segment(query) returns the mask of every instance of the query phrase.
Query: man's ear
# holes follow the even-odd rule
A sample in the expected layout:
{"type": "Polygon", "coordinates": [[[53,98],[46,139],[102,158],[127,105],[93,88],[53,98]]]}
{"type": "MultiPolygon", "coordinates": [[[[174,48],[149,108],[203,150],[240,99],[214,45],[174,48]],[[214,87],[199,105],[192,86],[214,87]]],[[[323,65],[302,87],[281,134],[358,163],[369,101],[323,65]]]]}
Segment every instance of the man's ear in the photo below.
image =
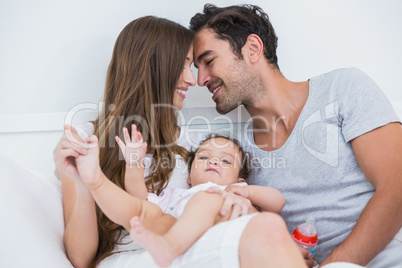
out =
{"type": "Polygon", "coordinates": [[[247,38],[246,44],[247,46],[247,55],[249,59],[250,62],[253,63],[257,62],[263,55],[263,53],[264,47],[261,39],[258,35],[254,34],[250,34],[247,38]]]}
{"type": "Polygon", "coordinates": [[[237,184],[238,183],[245,183],[246,181],[242,178],[238,178],[237,184]]]}

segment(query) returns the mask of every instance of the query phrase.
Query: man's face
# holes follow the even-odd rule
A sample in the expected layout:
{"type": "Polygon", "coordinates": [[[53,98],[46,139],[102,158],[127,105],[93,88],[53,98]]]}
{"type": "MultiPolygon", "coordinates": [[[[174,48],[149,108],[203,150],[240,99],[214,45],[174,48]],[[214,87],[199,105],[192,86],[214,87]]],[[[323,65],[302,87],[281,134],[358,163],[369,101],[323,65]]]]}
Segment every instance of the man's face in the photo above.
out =
{"type": "Polygon", "coordinates": [[[222,114],[226,114],[241,104],[243,104],[249,100],[249,95],[248,91],[251,90],[250,85],[251,74],[247,62],[238,58],[233,52],[228,42],[217,38],[214,32],[209,29],[202,29],[196,36],[193,43],[194,47],[194,64],[198,69],[198,85],[207,87],[209,91],[213,94],[212,98],[215,102],[217,111],[222,114]]]}

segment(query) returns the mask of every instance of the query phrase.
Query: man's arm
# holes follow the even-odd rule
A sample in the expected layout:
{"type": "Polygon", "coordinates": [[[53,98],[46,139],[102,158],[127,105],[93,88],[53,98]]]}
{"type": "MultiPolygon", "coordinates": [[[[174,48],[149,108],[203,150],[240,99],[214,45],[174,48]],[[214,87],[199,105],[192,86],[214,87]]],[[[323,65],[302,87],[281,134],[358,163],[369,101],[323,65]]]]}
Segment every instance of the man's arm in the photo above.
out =
{"type": "Polygon", "coordinates": [[[402,205],[402,195],[400,194],[402,190],[402,126],[398,123],[392,123],[376,129],[362,135],[350,141],[358,162],[362,170],[369,181],[375,187],[376,191],[366,206],[359,218],[353,230],[343,243],[334,250],[322,264],[338,261],[344,261],[356,263],[362,265],[368,264],[391,240],[402,226],[402,213],[399,212],[402,205]]]}

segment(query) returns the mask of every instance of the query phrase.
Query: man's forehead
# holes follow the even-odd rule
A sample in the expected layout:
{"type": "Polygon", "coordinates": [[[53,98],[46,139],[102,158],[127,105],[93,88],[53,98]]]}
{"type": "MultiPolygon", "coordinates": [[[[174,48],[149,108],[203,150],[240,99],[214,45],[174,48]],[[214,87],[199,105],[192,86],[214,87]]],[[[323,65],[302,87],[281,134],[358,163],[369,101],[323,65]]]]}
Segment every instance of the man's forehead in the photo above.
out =
{"type": "Polygon", "coordinates": [[[214,44],[216,42],[221,40],[217,38],[216,34],[210,29],[204,29],[199,32],[196,35],[193,42],[194,49],[194,53],[198,53],[199,54],[204,52],[200,50],[213,50],[214,44]]]}
{"type": "Polygon", "coordinates": [[[204,29],[197,33],[196,35],[193,42],[194,62],[196,67],[197,67],[197,63],[200,63],[202,59],[209,55],[216,53],[221,45],[220,42],[226,42],[218,38],[216,34],[213,30],[209,29],[204,29]]]}

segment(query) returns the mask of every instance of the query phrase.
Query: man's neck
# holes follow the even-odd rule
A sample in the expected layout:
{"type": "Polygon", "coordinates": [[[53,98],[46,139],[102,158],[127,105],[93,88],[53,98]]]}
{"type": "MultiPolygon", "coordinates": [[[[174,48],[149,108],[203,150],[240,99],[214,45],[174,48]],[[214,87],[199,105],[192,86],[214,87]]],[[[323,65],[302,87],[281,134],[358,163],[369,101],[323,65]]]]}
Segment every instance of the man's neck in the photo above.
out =
{"type": "Polygon", "coordinates": [[[275,150],[282,146],[291,133],[307,100],[309,92],[309,81],[297,82],[289,81],[278,72],[270,71],[268,74],[263,76],[263,81],[265,93],[262,97],[245,106],[253,120],[254,135],[256,140],[276,140],[275,144],[268,142],[272,146],[267,150],[275,150]]]}

